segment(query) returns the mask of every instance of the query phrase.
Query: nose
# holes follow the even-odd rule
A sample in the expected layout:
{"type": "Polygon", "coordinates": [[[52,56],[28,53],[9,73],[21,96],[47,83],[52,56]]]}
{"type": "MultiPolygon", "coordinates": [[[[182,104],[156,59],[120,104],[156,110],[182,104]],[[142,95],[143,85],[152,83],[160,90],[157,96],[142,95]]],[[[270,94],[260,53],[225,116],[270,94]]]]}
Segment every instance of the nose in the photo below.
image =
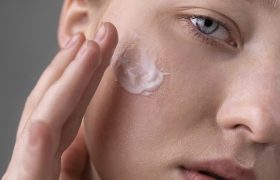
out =
{"type": "Polygon", "coordinates": [[[216,117],[218,125],[222,128],[224,132],[234,131],[240,133],[244,133],[247,138],[255,143],[268,144],[280,142],[280,72],[274,67],[268,67],[258,66],[258,68],[253,68],[237,72],[225,94],[226,95],[217,113],[217,117],[216,117]]]}

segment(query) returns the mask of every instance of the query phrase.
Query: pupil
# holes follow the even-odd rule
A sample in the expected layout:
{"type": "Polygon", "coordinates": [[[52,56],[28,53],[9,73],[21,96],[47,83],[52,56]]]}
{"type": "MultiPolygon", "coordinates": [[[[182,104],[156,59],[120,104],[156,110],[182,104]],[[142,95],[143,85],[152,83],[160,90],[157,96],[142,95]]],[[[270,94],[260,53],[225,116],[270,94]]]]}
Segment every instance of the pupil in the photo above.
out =
{"type": "Polygon", "coordinates": [[[209,19],[205,19],[204,25],[207,27],[211,27],[213,25],[213,21],[209,19]]]}

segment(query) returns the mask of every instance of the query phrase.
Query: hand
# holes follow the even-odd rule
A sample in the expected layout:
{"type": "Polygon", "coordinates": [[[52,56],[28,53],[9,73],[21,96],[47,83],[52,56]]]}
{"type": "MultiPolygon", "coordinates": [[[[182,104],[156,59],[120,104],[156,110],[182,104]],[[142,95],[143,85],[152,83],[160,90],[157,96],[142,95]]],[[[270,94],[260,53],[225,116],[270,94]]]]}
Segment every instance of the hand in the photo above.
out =
{"type": "Polygon", "coordinates": [[[16,141],[11,161],[5,174],[2,180],[43,180],[66,179],[81,179],[83,174],[87,159],[87,151],[85,146],[81,124],[85,111],[97,88],[102,77],[103,73],[109,64],[115,48],[118,41],[117,32],[114,26],[109,23],[103,23],[104,32],[95,37],[95,41],[91,40],[86,40],[84,35],[80,33],[74,36],[57,55],[41,76],[38,82],[27,99],[18,129],[16,141]]]}

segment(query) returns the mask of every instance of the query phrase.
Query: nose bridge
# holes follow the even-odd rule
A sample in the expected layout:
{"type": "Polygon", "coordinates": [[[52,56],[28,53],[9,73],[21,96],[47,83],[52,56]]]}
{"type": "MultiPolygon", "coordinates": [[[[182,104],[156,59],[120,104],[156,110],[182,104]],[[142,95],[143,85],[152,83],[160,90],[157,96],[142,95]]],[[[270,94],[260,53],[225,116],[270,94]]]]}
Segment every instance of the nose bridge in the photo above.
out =
{"type": "Polygon", "coordinates": [[[257,58],[261,58],[262,61],[273,60],[275,60],[280,61],[280,32],[279,34],[280,25],[279,21],[280,11],[277,12],[279,13],[271,13],[267,14],[267,13],[257,15],[258,17],[258,25],[254,27],[254,32],[251,38],[247,44],[246,46],[250,52],[250,53],[252,57],[255,53],[256,54],[257,58]]]}
{"type": "Polygon", "coordinates": [[[217,122],[223,129],[232,130],[243,129],[251,140],[257,143],[271,143],[276,141],[280,141],[280,63],[267,63],[269,62],[243,68],[237,72],[227,91],[226,96],[217,114],[217,122]]]}

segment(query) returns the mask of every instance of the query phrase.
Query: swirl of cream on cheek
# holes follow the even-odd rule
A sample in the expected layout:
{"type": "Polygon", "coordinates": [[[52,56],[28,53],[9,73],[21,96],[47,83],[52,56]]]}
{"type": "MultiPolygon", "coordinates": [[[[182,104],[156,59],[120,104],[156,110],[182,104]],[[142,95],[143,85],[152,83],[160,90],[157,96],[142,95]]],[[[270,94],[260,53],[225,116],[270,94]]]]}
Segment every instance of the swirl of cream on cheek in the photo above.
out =
{"type": "Polygon", "coordinates": [[[118,55],[114,55],[112,61],[111,66],[118,81],[123,88],[130,93],[135,94],[140,94],[146,96],[148,96],[160,86],[164,80],[164,76],[168,74],[163,72],[156,67],[155,61],[157,58],[151,54],[148,50],[144,50],[136,51],[133,49],[126,49],[118,55]]]}

